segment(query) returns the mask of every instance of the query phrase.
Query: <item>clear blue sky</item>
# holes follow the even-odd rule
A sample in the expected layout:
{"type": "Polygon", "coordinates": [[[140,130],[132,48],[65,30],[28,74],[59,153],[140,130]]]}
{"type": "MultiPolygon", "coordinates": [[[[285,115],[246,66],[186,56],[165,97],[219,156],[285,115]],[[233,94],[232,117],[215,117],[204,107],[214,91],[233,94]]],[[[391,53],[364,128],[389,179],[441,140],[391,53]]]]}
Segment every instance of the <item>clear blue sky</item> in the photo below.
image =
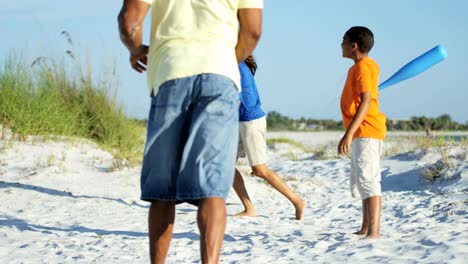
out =
{"type": "MultiPolygon", "coordinates": [[[[263,35],[255,54],[259,65],[257,81],[265,111],[275,110],[292,117],[304,117],[322,119],[340,119],[339,98],[345,79],[346,73],[352,62],[341,57],[340,43],[344,32],[351,26],[360,25],[369,27],[375,34],[375,45],[370,54],[380,65],[381,73],[380,79],[384,80],[410,60],[438,44],[444,44],[448,51],[449,58],[419,76],[386,89],[381,94],[381,109],[390,119],[401,119],[423,115],[433,117],[448,113],[454,120],[464,123],[468,121],[468,0],[427,0],[423,1],[409,0],[376,1],[372,0],[353,1],[335,0],[321,1],[299,0],[281,1],[265,0],[263,35]]],[[[118,37],[116,17],[123,1],[113,0],[86,0],[74,1],[52,0],[30,0],[14,1],[0,0],[0,63],[11,51],[22,53],[25,60],[30,61],[39,56],[61,56],[68,47],[64,37],[59,34],[64,30],[70,32],[75,43],[74,49],[84,58],[89,58],[94,73],[98,76],[115,67],[118,74],[119,85],[118,96],[130,117],[146,118],[149,104],[146,85],[146,77],[133,72],[128,65],[128,54],[118,37]]],[[[149,26],[146,22],[146,39],[148,39],[149,26]]]]}

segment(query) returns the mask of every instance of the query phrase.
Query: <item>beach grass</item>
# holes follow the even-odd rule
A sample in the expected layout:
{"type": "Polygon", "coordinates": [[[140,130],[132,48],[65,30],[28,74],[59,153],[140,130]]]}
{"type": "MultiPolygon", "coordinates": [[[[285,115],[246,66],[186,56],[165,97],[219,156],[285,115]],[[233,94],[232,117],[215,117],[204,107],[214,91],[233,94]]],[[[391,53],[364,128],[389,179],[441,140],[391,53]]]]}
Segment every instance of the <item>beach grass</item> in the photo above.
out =
{"type": "Polygon", "coordinates": [[[112,89],[111,80],[106,79],[98,81],[94,80],[89,67],[84,67],[75,60],[70,63],[65,58],[58,60],[41,57],[37,59],[32,63],[26,63],[18,56],[11,56],[4,61],[3,66],[0,70],[0,124],[2,128],[0,132],[0,138],[5,138],[7,132],[12,134],[12,139],[24,140],[30,135],[43,137],[60,136],[78,137],[92,140],[111,153],[116,159],[125,160],[129,165],[141,161],[144,140],[141,135],[145,128],[140,124],[127,118],[122,108],[116,100],[116,92],[112,89]]]}
{"type": "Polygon", "coordinates": [[[279,143],[288,144],[295,147],[300,149],[305,150],[305,148],[303,144],[299,142],[289,138],[269,138],[271,139],[267,139],[267,145],[271,145],[279,143]]]}

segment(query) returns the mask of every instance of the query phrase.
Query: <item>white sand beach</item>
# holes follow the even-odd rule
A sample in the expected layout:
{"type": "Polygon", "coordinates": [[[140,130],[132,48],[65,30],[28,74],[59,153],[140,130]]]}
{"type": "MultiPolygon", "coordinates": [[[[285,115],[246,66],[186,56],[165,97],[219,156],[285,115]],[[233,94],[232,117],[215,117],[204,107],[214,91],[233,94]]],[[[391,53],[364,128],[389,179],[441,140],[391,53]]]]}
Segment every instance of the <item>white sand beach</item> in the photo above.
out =
{"type": "MultiPolygon", "coordinates": [[[[293,208],[287,200],[261,180],[248,176],[244,178],[257,211],[258,217],[229,218],[221,258],[221,263],[465,263],[468,256],[468,149],[461,144],[442,149],[412,150],[407,140],[398,140],[405,135],[390,133],[382,168],[383,203],[382,212],[382,238],[375,241],[364,241],[351,233],[360,227],[362,201],[350,198],[348,177],[349,160],[334,156],[337,142],[341,137],[341,132],[295,133],[268,133],[268,138],[290,138],[301,143],[304,148],[282,143],[275,144],[269,148],[270,159],[268,165],[279,173],[290,186],[309,202],[303,221],[295,221],[293,208]],[[441,178],[431,184],[423,179],[432,172],[441,178]],[[327,152],[320,157],[314,154],[319,148],[327,152]]],[[[0,140],[0,263],[149,263],[147,243],[147,218],[148,204],[139,200],[139,167],[112,170],[112,156],[87,141],[74,140],[58,141],[43,141],[34,139],[25,141],[0,140]]],[[[199,263],[199,236],[196,224],[196,207],[181,204],[177,209],[175,228],[167,263],[199,263]]],[[[243,208],[233,190],[227,201],[228,214],[233,215],[243,208]]],[[[244,174],[249,172],[245,161],[239,160],[239,166],[244,174]]]]}

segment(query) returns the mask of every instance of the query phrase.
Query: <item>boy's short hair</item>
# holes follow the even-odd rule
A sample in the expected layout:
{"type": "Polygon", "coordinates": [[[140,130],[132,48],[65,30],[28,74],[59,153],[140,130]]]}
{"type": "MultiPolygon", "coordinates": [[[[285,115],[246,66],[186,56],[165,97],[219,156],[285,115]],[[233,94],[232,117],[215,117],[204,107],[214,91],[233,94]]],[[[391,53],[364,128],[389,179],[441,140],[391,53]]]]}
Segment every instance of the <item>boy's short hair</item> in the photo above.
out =
{"type": "Polygon", "coordinates": [[[359,26],[353,26],[355,27],[351,27],[348,31],[347,30],[344,36],[346,38],[351,42],[353,42],[357,44],[361,53],[369,53],[372,48],[374,44],[374,38],[373,34],[371,30],[365,27],[359,26]]]}

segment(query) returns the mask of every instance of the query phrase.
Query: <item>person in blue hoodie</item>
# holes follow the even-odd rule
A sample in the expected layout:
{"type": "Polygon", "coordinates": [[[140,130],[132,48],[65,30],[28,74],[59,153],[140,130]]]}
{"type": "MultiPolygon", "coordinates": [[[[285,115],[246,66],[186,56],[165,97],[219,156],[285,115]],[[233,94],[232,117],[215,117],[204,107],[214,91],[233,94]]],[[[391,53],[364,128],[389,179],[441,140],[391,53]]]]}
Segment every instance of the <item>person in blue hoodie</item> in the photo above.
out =
{"type": "MultiPolygon", "coordinates": [[[[238,152],[238,158],[246,156],[252,169],[252,174],[265,180],[274,188],[288,199],[295,208],[295,216],[297,220],[302,220],[306,201],[300,197],[290,189],[277,173],[268,168],[266,164],[267,158],[266,131],[266,119],[265,114],[261,108],[261,102],[254,78],[257,67],[256,62],[252,55],[239,64],[241,79],[240,109],[239,111],[240,127],[239,125],[240,134],[238,152]]],[[[249,197],[241,174],[236,167],[233,187],[240,199],[245,209],[244,211],[237,214],[234,216],[256,216],[256,211],[249,197]]]]}

